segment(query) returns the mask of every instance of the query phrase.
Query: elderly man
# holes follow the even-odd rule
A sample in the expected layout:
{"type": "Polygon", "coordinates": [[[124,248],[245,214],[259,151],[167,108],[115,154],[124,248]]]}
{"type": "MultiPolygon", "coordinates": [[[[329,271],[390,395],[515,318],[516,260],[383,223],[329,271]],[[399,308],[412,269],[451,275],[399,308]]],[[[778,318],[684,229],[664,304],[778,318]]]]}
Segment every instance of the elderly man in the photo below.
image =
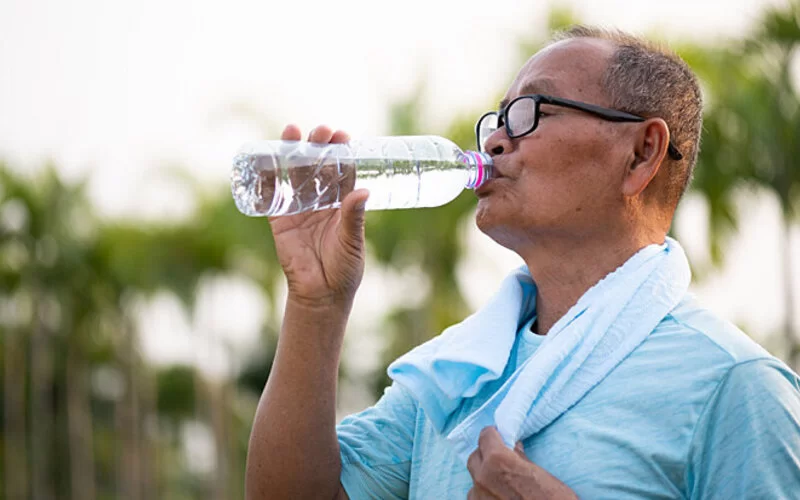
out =
{"type": "MultiPolygon", "coordinates": [[[[394,382],[376,405],[335,425],[336,382],[344,329],[364,268],[364,190],[348,194],[339,209],[270,220],[289,291],[276,359],[255,418],[248,459],[247,498],[800,498],[800,378],[733,327],[698,306],[687,293],[690,272],[679,244],[666,236],[677,204],[688,184],[698,153],[702,116],[700,89],[690,69],[674,54],[622,33],[577,26],[559,36],[524,65],[495,113],[487,113],[478,124],[478,145],[493,158],[495,177],[478,190],[477,224],[484,233],[521,256],[527,265],[507,278],[494,300],[478,313],[396,361],[389,369],[394,382]]],[[[308,137],[313,142],[347,142],[347,134],[318,126],[308,137]]],[[[282,138],[300,140],[300,130],[289,125],[282,138]]]]}

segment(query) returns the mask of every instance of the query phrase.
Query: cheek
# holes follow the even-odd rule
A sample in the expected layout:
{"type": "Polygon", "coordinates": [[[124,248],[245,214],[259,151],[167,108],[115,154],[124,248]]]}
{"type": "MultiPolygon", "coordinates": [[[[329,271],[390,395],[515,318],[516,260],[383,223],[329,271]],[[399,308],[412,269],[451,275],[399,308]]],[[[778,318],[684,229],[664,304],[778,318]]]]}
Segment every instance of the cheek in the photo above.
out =
{"type": "Polygon", "coordinates": [[[571,164],[568,159],[560,155],[552,154],[548,155],[538,155],[538,160],[526,165],[517,180],[514,193],[522,200],[518,208],[522,213],[532,212],[541,217],[545,215],[552,217],[569,210],[569,208],[581,203],[584,198],[584,179],[577,165],[571,164]]]}
{"type": "Polygon", "coordinates": [[[609,194],[618,180],[613,176],[611,153],[608,142],[601,134],[601,130],[569,130],[564,127],[554,128],[549,131],[547,138],[534,142],[526,153],[526,158],[537,158],[524,167],[520,180],[524,179],[528,189],[555,206],[561,207],[565,211],[588,211],[609,194]]]}

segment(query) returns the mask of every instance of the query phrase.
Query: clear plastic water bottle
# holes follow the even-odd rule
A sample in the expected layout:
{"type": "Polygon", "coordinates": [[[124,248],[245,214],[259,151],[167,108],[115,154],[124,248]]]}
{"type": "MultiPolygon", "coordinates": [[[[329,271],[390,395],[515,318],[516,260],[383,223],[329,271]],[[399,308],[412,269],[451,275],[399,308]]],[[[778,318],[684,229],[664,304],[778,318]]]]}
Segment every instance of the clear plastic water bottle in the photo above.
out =
{"type": "Polygon", "coordinates": [[[476,189],[492,176],[492,159],[483,153],[462,150],[449,140],[434,136],[407,136],[402,137],[382,137],[356,140],[343,144],[321,144],[298,141],[263,141],[244,145],[234,159],[231,180],[233,196],[237,207],[243,214],[251,216],[274,216],[339,207],[344,197],[355,189],[366,188],[371,192],[366,206],[367,210],[431,207],[443,205],[453,200],[466,188],[476,189]]]}

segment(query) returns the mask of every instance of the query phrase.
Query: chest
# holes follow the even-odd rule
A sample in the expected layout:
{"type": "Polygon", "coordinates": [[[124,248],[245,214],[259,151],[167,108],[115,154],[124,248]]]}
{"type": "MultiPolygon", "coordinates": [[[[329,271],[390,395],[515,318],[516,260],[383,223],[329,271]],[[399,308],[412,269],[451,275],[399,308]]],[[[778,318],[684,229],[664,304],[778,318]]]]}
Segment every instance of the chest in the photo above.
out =
{"type": "MultiPolygon", "coordinates": [[[[528,457],[574,490],[580,498],[680,498],[685,496],[686,451],[694,425],[693,414],[681,411],[651,392],[645,399],[635,391],[614,394],[599,390],[591,393],[541,432],[522,441],[528,457]]],[[[419,414],[413,452],[409,492],[411,498],[465,498],[472,485],[472,480],[466,467],[451,450],[449,443],[428,424],[424,414],[419,414]]]]}

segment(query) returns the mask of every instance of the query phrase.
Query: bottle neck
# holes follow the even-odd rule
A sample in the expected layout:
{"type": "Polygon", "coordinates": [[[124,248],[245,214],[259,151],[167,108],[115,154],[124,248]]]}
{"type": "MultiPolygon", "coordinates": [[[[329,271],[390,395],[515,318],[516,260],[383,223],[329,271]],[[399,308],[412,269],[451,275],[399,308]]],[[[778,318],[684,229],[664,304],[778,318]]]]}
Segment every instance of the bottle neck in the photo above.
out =
{"type": "Polygon", "coordinates": [[[469,173],[469,177],[465,187],[472,189],[478,188],[492,177],[493,163],[492,159],[488,154],[474,151],[466,151],[461,155],[460,160],[468,166],[469,173]]]}

